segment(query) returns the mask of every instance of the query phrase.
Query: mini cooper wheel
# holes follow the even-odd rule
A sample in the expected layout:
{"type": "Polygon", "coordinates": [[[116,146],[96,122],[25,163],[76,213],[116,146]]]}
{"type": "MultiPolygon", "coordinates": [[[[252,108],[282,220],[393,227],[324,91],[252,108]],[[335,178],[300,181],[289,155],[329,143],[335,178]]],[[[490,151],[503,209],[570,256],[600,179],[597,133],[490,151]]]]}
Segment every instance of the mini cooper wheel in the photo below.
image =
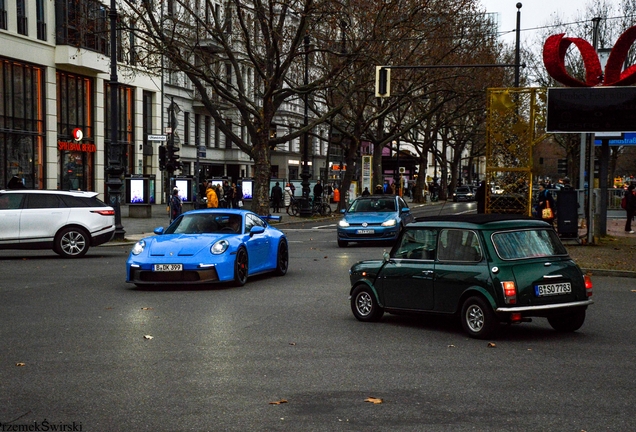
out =
{"type": "Polygon", "coordinates": [[[289,258],[288,244],[284,239],[279,242],[277,257],[277,264],[275,272],[276,275],[282,276],[287,273],[289,258]]]}
{"type": "Polygon", "coordinates": [[[586,310],[577,310],[577,311],[569,313],[552,316],[548,316],[548,321],[553,329],[559,332],[573,332],[579,329],[583,324],[585,320],[586,314],[586,310]]]}
{"type": "Polygon", "coordinates": [[[248,258],[247,251],[241,247],[237,252],[235,260],[234,271],[234,285],[239,287],[245,285],[247,280],[248,272],[248,258]]]}
{"type": "Polygon", "coordinates": [[[355,288],[351,296],[351,308],[354,315],[358,320],[365,322],[370,322],[379,321],[384,313],[384,310],[378,305],[374,292],[367,286],[361,285],[355,288]]]}
{"type": "Polygon", "coordinates": [[[68,227],[59,231],[56,236],[54,242],[54,251],[61,256],[65,258],[75,258],[84,256],[87,252],[90,246],[90,238],[84,229],[77,227],[68,227]]]}
{"type": "Polygon", "coordinates": [[[462,327],[470,337],[481,339],[489,338],[495,332],[499,323],[490,305],[482,297],[469,297],[464,303],[462,308],[461,317],[462,327]]]}
{"type": "Polygon", "coordinates": [[[348,243],[349,242],[345,241],[338,239],[338,246],[341,247],[347,247],[348,243]]]}

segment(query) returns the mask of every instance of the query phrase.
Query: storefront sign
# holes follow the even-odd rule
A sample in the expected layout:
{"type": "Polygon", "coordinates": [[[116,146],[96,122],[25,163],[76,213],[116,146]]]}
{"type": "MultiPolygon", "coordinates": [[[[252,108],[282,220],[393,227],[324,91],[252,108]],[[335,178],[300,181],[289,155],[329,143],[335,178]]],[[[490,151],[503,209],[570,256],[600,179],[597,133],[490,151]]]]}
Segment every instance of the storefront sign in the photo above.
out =
{"type": "Polygon", "coordinates": [[[62,142],[58,142],[58,151],[70,151],[83,152],[92,153],[96,152],[96,144],[84,143],[62,142]]]}

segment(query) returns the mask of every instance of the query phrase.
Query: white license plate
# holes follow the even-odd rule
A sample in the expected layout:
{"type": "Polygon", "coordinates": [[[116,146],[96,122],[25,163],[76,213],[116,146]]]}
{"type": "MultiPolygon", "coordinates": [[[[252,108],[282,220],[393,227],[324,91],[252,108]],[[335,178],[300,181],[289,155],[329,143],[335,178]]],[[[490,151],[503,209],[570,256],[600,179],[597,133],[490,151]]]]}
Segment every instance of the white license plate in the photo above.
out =
{"type": "Polygon", "coordinates": [[[535,286],[535,292],[537,296],[544,296],[557,295],[571,293],[571,283],[567,282],[563,283],[550,284],[538,285],[535,286]]]}
{"type": "Polygon", "coordinates": [[[356,234],[374,234],[374,230],[370,229],[364,229],[362,230],[358,230],[357,229],[356,234]]]}
{"type": "Polygon", "coordinates": [[[183,265],[181,264],[155,264],[153,267],[153,271],[164,272],[178,271],[182,271],[183,269],[183,265]]]}

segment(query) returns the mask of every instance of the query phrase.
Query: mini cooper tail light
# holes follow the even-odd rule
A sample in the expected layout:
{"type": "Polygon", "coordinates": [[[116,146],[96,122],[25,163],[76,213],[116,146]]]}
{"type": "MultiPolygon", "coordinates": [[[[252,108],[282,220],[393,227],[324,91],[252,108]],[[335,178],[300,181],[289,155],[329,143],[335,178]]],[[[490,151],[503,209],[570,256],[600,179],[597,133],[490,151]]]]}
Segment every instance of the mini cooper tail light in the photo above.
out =
{"type": "Polygon", "coordinates": [[[510,318],[511,322],[519,322],[522,320],[522,316],[521,313],[511,313],[510,318]]]}
{"type": "Polygon", "coordinates": [[[115,215],[115,214],[114,210],[95,210],[90,212],[95,213],[105,216],[111,216],[115,215]]]}
{"type": "Polygon", "coordinates": [[[587,275],[584,275],[585,284],[586,294],[587,297],[591,297],[593,294],[593,285],[590,277],[586,274],[587,275]]]}
{"type": "Polygon", "coordinates": [[[506,304],[516,304],[516,294],[517,294],[515,282],[513,281],[505,281],[501,283],[502,285],[504,295],[504,299],[506,304]]]}

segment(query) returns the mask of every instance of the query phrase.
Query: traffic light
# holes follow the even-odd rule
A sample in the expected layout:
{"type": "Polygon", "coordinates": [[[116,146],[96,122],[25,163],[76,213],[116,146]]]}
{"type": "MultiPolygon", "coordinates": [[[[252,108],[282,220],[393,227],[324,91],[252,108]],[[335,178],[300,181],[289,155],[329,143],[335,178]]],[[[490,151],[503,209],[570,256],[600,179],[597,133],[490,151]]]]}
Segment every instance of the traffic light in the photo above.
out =
{"type": "Polygon", "coordinates": [[[172,172],[176,170],[180,170],[182,166],[179,160],[180,156],[177,154],[180,150],[180,147],[174,145],[169,143],[166,149],[166,160],[165,167],[167,171],[172,172]]]}
{"type": "Polygon", "coordinates": [[[557,164],[557,170],[558,174],[566,175],[568,170],[567,169],[567,160],[566,158],[564,159],[558,159],[557,164]]]}
{"type": "Polygon", "coordinates": [[[390,68],[382,66],[376,66],[376,76],[375,97],[390,97],[390,68]]]}
{"type": "Polygon", "coordinates": [[[160,170],[165,170],[166,168],[166,152],[167,150],[165,146],[159,146],[159,166],[160,170]]]}

